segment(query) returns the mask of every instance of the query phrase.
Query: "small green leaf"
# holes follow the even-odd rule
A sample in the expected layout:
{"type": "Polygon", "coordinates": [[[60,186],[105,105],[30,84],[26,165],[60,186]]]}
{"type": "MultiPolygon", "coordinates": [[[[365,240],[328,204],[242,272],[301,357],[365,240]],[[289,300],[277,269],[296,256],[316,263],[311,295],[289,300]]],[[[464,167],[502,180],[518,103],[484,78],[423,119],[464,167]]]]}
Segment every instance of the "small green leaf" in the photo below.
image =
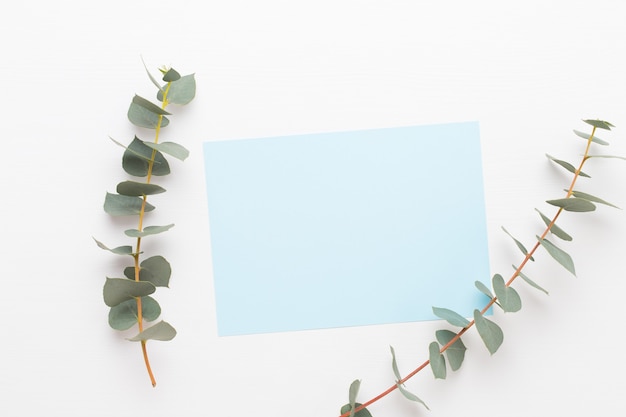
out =
{"type": "MultiPolygon", "coordinates": [[[[570,172],[575,174],[576,173],[576,169],[574,166],[567,162],[560,160],[557,159],[548,154],[545,155],[551,160],[564,168],[570,172]]],[[[579,174],[580,176],[590,178],[590,176],[581,171],[579,174]]]]}
{"type": "Polygon", "coordinates": [[[353,417],[355,413],[354,412],[353,410],[355,409],[356,400],[360,386],[361,381],[359,380],[354,380],[351,384],[349,390],[349,397],[350,413],[350,417],[353,417]]]}
{"type": "Polygon", "coordinates": [[[152,76],[147,67],[144,60],[143,61],[143,56],[142,58],[142,62],[149,78],[156,87],[157,87],[160,91],[161,87],[158,81],[152,76]]]}
{"type": "Polygon", "coordinates": [[[137,297],[141,297],[155,293],[156,288],[151,282],[138,282],[122,278],[107,278],[103,290],[103,296],[105,304],[110,307],[113,307],[127,300],[137,297]]]}
{"type": "Polygon", "coordinates": [[[417,396],[406,390],[400,382],[402,378],[398,369],[394,348],[390,346],[392,357],[392,369],[394,374],[396,378],[396,385],[401,393],[406,399],[420,403],[425,407],[429,409],[427,405],[420,399],[417,396]]]}
{"type": "MultiPolygon", "coordinates": [[[[554,223],[550,229],[551,233],[556,236],[563,240],[568,241],[572,241],[573,239],[572,237],[555,224],[554,223]]],[[[537,209],[534,209],[538,212],[546,226],[550,226],[551,222],[551,220],[537,209]]]]}
{"type": "Polygon", "coordinates": [[[444,355],[440,353],[440,348],[437,342],[433,341],[429,346],[429,360],[431,369],[436,380],[437,379],[445,379],[447,375],[447,372],[444,355]]]}
{"type": "MultiPolygon", "coordinates": [[[[122,331],[130,328],[137,323],[138,316],[137,301],[134,299],[129,299],[111,308],[108,316],[109,324],[113,329],[122,331]]],[[[157,301],[151,297],[147,296],[141,298],[142,310],[142,318],[147,321],[153,321],[157,319],[161,313],[161,309],[157,301]]]]}
{"type": "Polygon", "coordinates": [[[153,184],[143,183],[132,181],[125,181],[117,184],[117,192],[122,195],[131,196],[135,196],[152,195],[162,193],[166,191],[165,189],[157,185],[153,184]]]}
{"type": "MultiPolygon", "coordinates": [[[[140,281],[149,281],[157,287],[168,287],[171,274],[171,267],[168,261],[163,256],[153,256],[146,259],[140,264],[140,273],[139,277],[140,281]]],[[[134,266],[124,268],[124,275],[130,279],[135,279],[135,270],[134,266]]]]}
{"type": "MultiPolygon", "coordinates": [[[[501,226],[502,230],[513,239],[515,243],[520,250],[525,256],[528,255],[528,252],[524,245],[510,234],[503,226],[501,226]]],[[[534,261],[533,257],[528,258],[532,261],[534,261]]]]}
{"type": "Polygon", "coordinates": [[[134,341],[141,341],[150,340],[167,341],[172,340],[176,335],[176,330],[168,323],[164,321],[161,321],[156,324],[146,329],[138,334],[134,337],[127,340],[134,341]]]}
{"type": "Polygon", "coordinates": [[[452,325],[463,328],[469,325],[470,323],[468,320],[459,314],[451,310],[443,308],[432,307],[433,313],[438,317],[445,320],[452,325]]]}
{"type": "Polygon", "coordinates": [[[494,296],[489,288],[481,282],[479,281],[475,281],[475,285],[477,289],[485,295],[490,298],[494,298],[494,296]]]}
{"type": "Polygon", "coordinates": [[[106,250],[118,255],[131,255],[133,250],[131,246],[120,246],[113,249],[111,249],[106,246],[102,243],[94,238],[94,240],[99,248],[106,250]]]}
{"type": "Polygon", "coordinates": [[[133,98],[132,103],[133,103],[157,115],[172,115],[162,108],[146,99],[140,96],[136,95],[133,98]]]}
{"type": "Polygon", "coordinates": [[[421,404],[429,411],[429,407],[418,397],[414,394],[405,389],[403,385],[398,383],[396,383],[398,389],[403,396],[407,399],[421,404]]]}
{"type": "Polygon", "coordinates": [[[606,121],[598,120],[586,119],[588,120],[582,120],[586,123],[597,128],[608,130],[611,130],[611,127],[616,127],[610,123],[606,121]]]}
{"type": "Polygon", "coordinates": [[[169,114],[157,106],[146,100],[138,96],[135,96],[128,109],[127,116],[131,123],[139,127],[154,129],[158,127],[166,127],[170,122],[164,114],[169,114]],[[148,108],[146,103],[153,105],[148,108]]]}
{"type": "MultiPolygon", "coordinates": [[[[171,82],[167,95],[167,102],[181,105],[185,105],[192,101],[195,96],[196,88],[195,74],[191,74],[189,75],[183,76],[178,80],[171,82]]],[[[163,101],[163,92],[160,90],[157,94],[157,98],[159,101],[163,101]]]]}
{"type": "Polygon", "coordinates": [[[189,155],[189,151],[181,145],[173,142],[152,143],[148,142],[144,142],[145,145],[153,149],[155,149],[163,153],[168,154],[182,161],[184,161],[189,155]]]}
{"type": "Polygon", "coordinates": [[[135,137],[123,155],[122,162],[122,167],[128,174],[139,177],[143,177],[147,176],[149,169],[149,162],[154,154],[154,163],[152,169],[152,175],[159,176],[169,175],[170,171],[169,164],[161,152],[154,150],[141,140],[135,137]]]}
{"type": "MultiPolygon", "coordinates": [[[[607,146],[609,145],[609,143],[601,139],[594,135],[594,136],[591,140],[591,141],[600,145],[607,146]]],[[[589,140],[591,136],[591,135],[581,132],[577,130],[574,130],[574,133],[578,136],[584,139],[589,140]]]]}
{"type": "Polygon", "coordinates": [[[538,235],[537,238],[539,242],[540,242],[541,246],[545,248],[548,253],[567,270],[574,275],[576,275],[573,261],[569,254],[562,250],[546,239],[541,239],[538,235]]]}
{"type": "MultiPolygon", "coordinates": [[[[350,404],[345,404],[345,405],[341,407],[340,412],[341,415],[352,411],[352,410],[357,408],[363,405],[359,403],[355,403],[353,408],[350,404]]],[[[368,408],[364,408],[354,413],[354,417],[372,417],[371,413],[366,409],[368,408]]]]}
{"type": "Polygon", "coordinates": [[[610,206],[614,208],[618,208],[619,210],[619,207],[597,197],[593,196],[589,194],[578,191],[572,191],[572,195],[577,198],[580,198],[585,200],[602,204],[610,206]]]}
{"type": "Polygon", "coordinates": [[[165,232],[172,228],[175,225],[173,224],[162,226],[146,226],[143,230],[133,229],[129,229],[124,232],[127,236],[135,238],[144,237],[165,232]]]}
{"type": "Polygon", "coordinates": [[[597,208],[593,203],[587,200],[580,198],[569,198],[565,198],[550,200],[545,201],[552,205],[563,208],[564,210],[574,212],[588,212],[593,211],[597,208]]]}
{"type": "MultiPolygon", "coordinates": [[[[140,268],[139,275],[139,280],[142,281],[149,281],[153,283],[152,276],[151,272],[149,270],[142,268],[140,268]]],[[[134,266],[129,266],[131,267],[126,267],[123,272],[125,277],[129,279],[134,280],[136,279],[135,274],[135,270],[134,266]]],[[[155,286],[159,286],[157,285],[155,284],[155,286]]]]}
{"type": "MultiPolygon", "coordinates": [[[[527,283],[533,287],[543,292],[547,295],[549,295],[548,291],[547,291],[533,281],[520,271],[518,271],[518,275],[527,283]]],[[[514,265],[511,266],[516,270],[519,269],[514,265]]]]}
{"type": "MultiPolygon", "coordinates": [[[[445,352],[451,368],[454,371],[458,370],[461,366],[464,360],[465,352],[467,349],[459,337],[445,352]]],[[[447,330],[436,330],[436,336],[437,340],[442,346],[446,346],[451,340],[457,336],[454,332],[447,330]]]]}
{"type": "Polygon", "coordinates": [[[587,158],[600,158],[619,159],[626,160],[626,157],[609,155],[588,155],[587,158]]]}
{"type": "Polygon", "coordinates": [[[162,79],[166,82],[172,82],[177,80],[181,78],[180,74],[175,70],[171,68],[166,72],[165,72],[162,79]]]}
{"type": "MultiPolygon", "coordinates": [[[[136,215],[140,214],[143,203],[143,200],[139,197],[127,196],[109,193],[107,191],[104,204],[104,211],[113,216],[121,216],[136,215]]],[[[145,204],[144,211],[147,212],[154,210],[154,206],[146,202],[145,204]]]]}
{"type": "Polygon", "coordinates": [[[492,283],[496,296],[498,299],[502,308],[505,312],[516,312],[520,310],[522,306],[521,303],[521,299],[517,291],[509,286],[506,286],[505,282],[503,278],[500,274],[495,274],[492,279],[492,283]]]}
{"type": "Polygon", "coordinates": [[[478,332],[489,352],[493,355],[499,348],[502,343],[504,338],[502,330],[498,325],[484,317],[479,310],[474,310],[474,319],[476,326],[478,332]]]}

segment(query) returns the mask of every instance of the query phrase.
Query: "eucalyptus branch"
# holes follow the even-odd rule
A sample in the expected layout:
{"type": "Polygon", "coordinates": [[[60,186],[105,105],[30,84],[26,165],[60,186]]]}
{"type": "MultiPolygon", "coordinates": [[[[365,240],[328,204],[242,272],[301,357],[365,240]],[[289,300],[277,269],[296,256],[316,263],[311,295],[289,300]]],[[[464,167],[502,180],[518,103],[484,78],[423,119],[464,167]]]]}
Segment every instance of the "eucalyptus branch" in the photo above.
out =
{"type": "MultiPolygon", "coordinates": [[[[586,212],[595,210],[597,203],[614,206],[603,200],[586,193],[575,191],[575,185],[580,177],[590,177],[581,170],[586,162],[593,157],[589,153],[592,144],[609,145],[595,136],[597,129],[611,130],[612,124],[599,120],[583,120],[593,128],[590,135],[574,130],[574,133],[587,141],[585,151],[577,168],[567,162],[546,155],[551,160],[572,173],[573,177],[564,198],[546,201],[551,205],[559,208],[550,220],[537,210],[545,224],[545,228],[529,251],[516,239],[503,229],[513,240],[525,256],[522,261],[506,282],[500,274],[495,274],[492,280],[493,292],[482,283],[476,281],[476,287],[490,299],[481,310],[475,310],[471,321],[449,309],[433,307],[434,314],[454,326],[460,328],[456,333],[446,329],[436,331],[436,340],[429,345],[429,358],[403,378],[399,373],[394,350],[391,346],[392,368],[396,378],[395,384],[373,398],[361,404],[356,402],[356,397],[361,380],[354,381],[350,387],[349,402],[341,408],[341,417],[367,417],[371,415],[366,407],[380,400],[397,389],[408,400],[420,403],[428,408],[422,400],[404,388],[404,383],[430,365],[435,378],[445,379],[447,374],[446,357],[452,370],[457,371],[463,362],[466,348],[460,339],[466,332],[475,326],[485,345],[491,354],[495,353],[503,342],[503,332],[495,322],[484,317],[485,313],[496,304],[506,312],[515,312],[521,310],[521,297],[511,286],[518,276],[533,287],[547,293],[544,289],[527,277],[522,271],[529,261],[534,261],[533,256],[541,246],[558,262],[571,273],[575,275],[575,268],[570,256],[547,239],[549,232],[565,241],[573,240],[570,236],[557,226],[556,222],[563,211],[586,212]]],[[[610,156],[601,156],[612,158],[625,158],[610,156]]]]}
{"type": "Polygon", "coordinates": [[[196,84],[194,74],[182,76],[172,68],[160,68],[163,85],[156,80],[146,68],[148,76],[157,89],[156,99],[161,102],[160,106],[138,95],[134,95],[127,113],[128,120],[137,127],[155,130],[153,142],[144,142],[136,136],[128,146],[112,141],[125,149],[122,159],[122,167],[130,176],[146,178],[144,182],[130,180],[119,183],[116,188],[117,194],[106,192],[104,211],[113,216],[137,216],[137,228],[123,231],[126,236],[135,239],[135,247],[127,245],[110,249],[96,239],[97,246],[118,255],[132,257],[132,265],[125,268],[123,272],[124,278],[106,278],[103,290],[104,303],[110,308],[108,322],[113,329],[121,331],[127,330],[136,325],[139,333],[128,340],[140,343],[145,364],[152,386],[157,386],[147,352],[147,340],[169,341],[175,337],[177,331],[169,323],[162,321],[146,328],[144,323],[156,320],[161,315],[161,308],[157,301],[150,296],[159,287],[168,287],[171,275],[171,266],[163,256],[154,256],[141,260],[143,238],[169,231],[175,224],[160,226],[143,226],[147,213],[156,208],[148,202],[148,196],[166,192],[163,187],[152,183],[153,176],[164,176],[170,173],[169,164],[164,153],[182,161],[190,154],[183,146],[173,142],[159,142],[160,130],[170,124],[166,116],[171,115],[166,109],[169,104],[186,105],[195,97],[196,84]]]}

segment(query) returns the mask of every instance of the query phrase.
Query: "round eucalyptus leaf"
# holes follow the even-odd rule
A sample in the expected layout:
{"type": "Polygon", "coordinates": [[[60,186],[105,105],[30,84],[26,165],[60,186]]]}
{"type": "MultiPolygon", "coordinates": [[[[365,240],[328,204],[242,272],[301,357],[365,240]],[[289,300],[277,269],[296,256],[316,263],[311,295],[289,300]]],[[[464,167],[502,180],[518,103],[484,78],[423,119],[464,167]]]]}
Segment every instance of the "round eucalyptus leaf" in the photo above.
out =
{"type": "MultiPolygon", "coordinates": [[[[140,215],[143,203],[143,199],[139,197],[119,195],[107,192],[104,204],[104,211],[113,216],[117,216],[140,215]]],[[[154,206],[146,202],[144,207],[144,211],[147,212],[154,210],[154,206]]]]}
{"type": "Polygon", "coordinates": [[[171,268],[170,264],[163,256],[158,255],[145,259],[141,264],[141,270],[145,270],[149,271],[150,275],[149,281],[157,287],[168,287],[171,274],[171,268]]]}
{"type": "Polygon", "coordinates": [[[169,119],[163,115],[160,115],[149,110],[141,106],[134,102],[132,102],[127,113],[127,116],[130,122],[139,127],[154,129],[158,127],[166,127],[169,123],[169,119]]]}
{"type": "MultiPolygon", "coordinates": [[[[364,408],[360,410],[353,414],[354,417],[372,417],[371,413],[366,409],[368,408],[364,408]]],[[[352,410],[352,406],[348,403],[341,407],[340,412],[342,415],[351,411],[352,410]]],[[[354,406],[355,409],[361,406],[363,404],[359,403],[355,403],[354,406]]]]}
{"type": "Polygon", "coordinates": [[[124,278],[107,278],[103,290],[103,296],[105,304],[110,307],[113,307],[127,300],[148,295],[155,292],[156,288],[153,284],[149,282],[135,281],[124,278]]]}
{"type": "MultiPolygon", "coordinates": [[[[142,281],[148,281],[152,282],[152,275],[150,271],[144,268],[140,267],[139,276],[139,280],[142,281]]],[[[126,267],[124,270],[124,274],[128,279],[135,280],[135,270],[134,266],[130,266],[132,267],[126,267]]]]}
{"type": "MultiPolygon", "coordinates": [[[[137,323],[138,315],[137,303],[136,299],[131,299],[111,308],[108,317],[109,324],[113,329],[122,331],[130,328],[137,323]]],[[[161,315],[161,309],[157,301],[153,297],[146,296],[141,297],[142,313],[142,318],[147,321],[154,321],[161,315]]]]}
{"type": "Polygon", "coordinates": [[[189,155],[189,151],[181,145],[173,142],[169,142],[155,143],[145,142],[144,144],[149,147],[170,155],[182,161],[184,161],[189,155]]]}
{"type": "Polygon", "coordinates": [[[168,341],[172,339],[176,336],[176,330],[168,323],[164,321],[161,321],[156,324],[146,329],[138,334],[134,337],[127,340],[134,341],[142,341],[151,340],[168,341]]]}
{"type": "Polygon", "coordinates": [[[159,176],[169,175],[170,171],[169,164],[161,152],[157,151],[155,152],[142,141],[136,137],[135,137],[123,155],[122,162],[122,167],[128,174],[139,177],[143,177],[147,176],[149,169],[149,162],[152,158],[154,152],[154,157],[152,171],[152,175],[159,176]]]}
{"type": "Polygon", "coordinates": [[[171,68],[166,72],[165,72],[162,79],[166,82],[171,82],[176,81],[181,78],[180,74],[175,70],[171,68]]]}
{"type": "MultiPolygon", "coordinates": [[[[192,101],[195,96],[196,88],[196,83],[194,73],[189,75],[183,76],[170,84],[167,96],[167,101],[174,104],[185,105],[192,101]]],[[[161,91],[160,89],[157,94],[157,99],[162,102],[165,88],[163,86],[161,91]]]]}
{"type": "MultiPolygon", "coordinates": [[[[451,368],[454,371],[458,370],[461,366],[464,360],[465,352],[467,349],[461,339],[459,338],[446,350],[446,354],[451,368]]],[[[447,345],[455,336],[456,338],[456,333],[448,330],[437,330],[436,335],[437,341],[443,346],[447,345]]]]}
{"type": "Polygon", "coordinates": [[[521,298],[515,289],[509,286],[506,286],[504,279],[500,274],[495,274],[492,280],[492,285],[497,298],[498,298],[500,307],[506,312],[516,312],[520,310],[522,306],[521,298]]]}
{"type": "Polygon", "coordinates": [[[133,229],[129,229],[124,232],[127,236],[137,238],[162,233],[172,228],[175,224],[170,224],[165,226],[146,226],[143,230],[133,229]]]}
{"type": "Polygon", "coordinates": [[[492,321],[485,318],[479,310],[474,310],[474,318],[477,330],[485,345],[490,353],[493,354],[499,349],[504,339],[503,333],[500,327],[492,321]]]}
{"type": "Polygon", "coordinates": [[[116,189],[119,194],[129,196],[138,196],[159,194],[165,192],[166,190],[160,186],[155,184],[151,184],[143,183],[132,181],[125,181],[118,184],[116,189]]]}

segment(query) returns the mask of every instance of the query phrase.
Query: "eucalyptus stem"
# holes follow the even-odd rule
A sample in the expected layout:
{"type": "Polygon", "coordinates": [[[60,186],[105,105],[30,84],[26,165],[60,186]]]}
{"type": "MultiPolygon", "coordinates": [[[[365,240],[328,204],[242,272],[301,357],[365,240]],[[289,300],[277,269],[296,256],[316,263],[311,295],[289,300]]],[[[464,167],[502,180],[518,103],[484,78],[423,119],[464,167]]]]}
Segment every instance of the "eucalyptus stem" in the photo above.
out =
{"type": "MultiPolygon", "coordinates": [[[[398,380],[397,383],[371,399],[340,415],[340,417],[348,417],[362,410],[380,400],[397,389],[430,364],[430,359],[425,361],[403,378],[398,380]]],[[[546,237],[565,208],[560,207],[541,235],[530,251],[528,251],[520,265],[515,270],[504,286],[509,287],[520,274],[527,262],[532,259],[533,255],[541,245],[541,241],[546,237]]],[[[593,126],[591,134],[589,136],[584,154],[577,169],[575,170],[573,178],[566,194],[566,198],[570,198],[573,194],[574,187],[579,177],[585,162],[588,160],[590,147],[596,132],[596,126],[593,126]]],[[[440,354],[446,351],[460,339],[462,335],[475,325],[475,320],[471,320],[468,324],[459,331],[456,334],[450,341],[441,347],[440,354]]],[[[493,296],[480,312],[483,316],[497,301],[497,297],[493,296]]]]}
{"type": "Polygon", "coordinates": [[[136,127],[155,130],[153,143],[144,141],[135,135],[128,147],[112,138],[113,142],[125,149],[122,158],[122,169],[134,178],[146,178],[143,182],[130,179],[117,184],[116,192],[106,192],[103,210],[111,216],[138,216],[138,228],[125,230],[124,235],[133,239],[135,245],[124,245],[111,248],[94,238],[97,246],[116,255],[132,258],[132,265],[123,268],[123,277],[107,277],[103,289],[103,301],[109,308],[108,323],[111,328],[123,332],[137,325],[139,334],[127,339],[131,342],[140,342],[145,365],[153,387],[157,385],[148,359],[147,340],[170,341],[177,335],[176,329],[164,320],[148,325],[161,316],[161,307],[153,295],[158,288],[168,288],[172,272],[170,263],[162,255],[143,256],[143,239],[166,232],[173,227],[173,223],[165,225],[145,225],[146,214],[156,208],[148,202],[148,195],[165,193],[167,189],[152,183],[153,178],[168,175],[172,172],[166,155],[183,162],[189,155],[189,151],[182,145],[171,141],[159,143],[160,131],[170,124],[169,112],[164,109],[170,104],[184,106],[194,99],[196,91],[195,74],[182,75],[172,68],[160,67],[161,80],[155,79],[144,64],[148,77],[157,89],[156,98],[160,105],[138,95],[134,95],[127,112],[127,119],[136,127]]]}
{"type": "MultiPolygon", "coordinates": [[[[152,371],[147,351],[147,340],[141,340],[141,348],[145,364],[152,386],[156,388],[156,380],[152,371]]],[[[135,275],[135,281],[140,282],[140,264],[139,260],[141,243],[141,237],[137,237],[136,244],[136,249],[134,257],[135,275]]],[[[143,331],[142,297],[135,297],[137,308],[137,323],[139,332],[143,331]]],[[[157,151],[153,148],[151,156],[148,162],[147,174],[145,184],[150,184],[157,151]]],[[[147,195],[142,195],[142,205],[140,210],[137,230],[143,231],[143,222],[145,214],[145,209],[147,201],[147,195]]],[[[158,115],[157,125],[155,129],[155,136],[154,143],[158,145],[159,137],[163,119],[163,115],[158,115]]],[[[164,92],[161,108],[163,111],[168,106],[167,95],[170,88],[171,82],[168,82],[164,92]]]]}

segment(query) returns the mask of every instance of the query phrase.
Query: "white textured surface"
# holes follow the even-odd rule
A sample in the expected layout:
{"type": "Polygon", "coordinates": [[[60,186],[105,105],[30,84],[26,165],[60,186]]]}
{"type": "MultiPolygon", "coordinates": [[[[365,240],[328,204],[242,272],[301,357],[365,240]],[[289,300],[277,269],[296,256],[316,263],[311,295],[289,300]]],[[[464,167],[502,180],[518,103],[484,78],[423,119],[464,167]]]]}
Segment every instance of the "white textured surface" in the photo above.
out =
{"type": "MultiPolygon", "coordinates": [[[[63,416],[236,416],[247,415],[333,417],[346,400],[350,381],[362,378],[361,402],[392,385],[389,345],[394,345],[403,374],[426,360],[427,346],[442,323],[434,322],[229,338],[216,338],[201,151],[204,140],[476,120],[481,126],[492,272],[508,273],[511,263],[519,262],[518,250],[499,228],[503,225],[529,246],[541,224],[533,208],[552,213],[543,200],[559,197],[569,178],[543,154],[574,161],[585,143],[570,132],[585,129],[582,118],[604,118],[618,127],[602,137],[613,144],[605,151],[626,156],[624,107],[626,63],[623,58],[625,5],[617,1],[533,1],[510,3],[491,1],[207,1],[203,2],[125,1],[36,1],[4,7],[0,52],[2,134],[0,251],[2,262],[0,370],[0,414],[34,416],[52,411],[63,416]],[[193,153],[183,165],[173,161],[174,174],[162,184],[169,189],[154,218],[177,223],[164,239],[153,242],[175,267],[170,290],[158,291],[164,317],[180,332],[173,342],[148,344],[158,388],[150,387],[138,348],[108,328],[101,290],[105,276],[117,273],[115,258],[95,247],[92,236],[109,243],[123,240],[121,222],[110,220],[101,210],[104,193],[125,177],[119,163],[120,151],[107,137],[128,141],[136,131],[126,120],[126,109],[133,94],[150,95],[153,87],[144,74],[140,54],[151,68],[170,63],[182,73],[197,73],[198,99],[174,116],[163,136],[182,143],[193,153]]],[[[551,292],[549,297],[522,286],[524,308],[520,313],[494,316],[506,332],[503,347],[491,358],[474,331],[465,340],[470,349],[463,368],[445,381],[434,380],[428,369],[406,385],[432,407],[428,413],[394,393],[369,409],[375,415],[483,416],[490,410],[502,416],[593,414],[600,408],[623,416],[624,370],[617,339],[623,307],[626,214],[603,206],[596,213],[563,215],[560,225],[575,237],[566,247],[576,262],[578,277],[573,278],[543,253],[527,272],[551,292]]],[[[626,208],[626,166],[621,160],[589,161],[584,190],[626,208]]]]}

